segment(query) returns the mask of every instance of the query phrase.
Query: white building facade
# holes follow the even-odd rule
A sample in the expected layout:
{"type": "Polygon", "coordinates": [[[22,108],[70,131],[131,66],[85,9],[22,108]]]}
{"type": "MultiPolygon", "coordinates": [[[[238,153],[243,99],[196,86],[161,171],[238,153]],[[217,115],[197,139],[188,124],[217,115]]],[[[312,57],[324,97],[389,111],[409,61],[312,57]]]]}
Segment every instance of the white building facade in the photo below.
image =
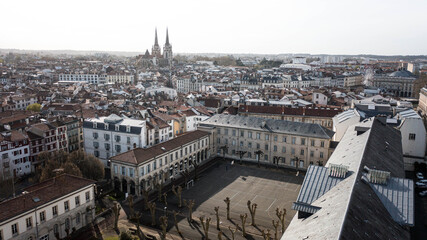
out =
{"type": "Polygon", "coordinates": [[[147,146],[147,138],[146,120],[139,120],[124,118],[122,118],[114,114],[107,117],[94,118],[85,120],[83,123],[84,148],[87,154],[92,154],[102,160],[105,166],[109,166],[107,160],[111,157],[116,155],[138,147],[142,148],[147,146]]]}

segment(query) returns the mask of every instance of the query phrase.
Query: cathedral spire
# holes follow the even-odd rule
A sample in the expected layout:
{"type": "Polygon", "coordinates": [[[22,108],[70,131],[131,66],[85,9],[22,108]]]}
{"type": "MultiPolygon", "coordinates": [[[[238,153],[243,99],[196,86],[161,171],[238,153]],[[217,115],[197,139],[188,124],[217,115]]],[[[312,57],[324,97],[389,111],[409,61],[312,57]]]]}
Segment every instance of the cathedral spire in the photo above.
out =
{"type": "Polygon", "coordinates": [[[168,33],[168,29],[167,27],[166,34],[166,45],[169,45],[169,38],[168,33]]]}
{"type": "Polygon", "coordinates": [[[153,45],[158,46],[158,42],[157,31],[157,27],[155,30],[155,44],[153,45]]]}

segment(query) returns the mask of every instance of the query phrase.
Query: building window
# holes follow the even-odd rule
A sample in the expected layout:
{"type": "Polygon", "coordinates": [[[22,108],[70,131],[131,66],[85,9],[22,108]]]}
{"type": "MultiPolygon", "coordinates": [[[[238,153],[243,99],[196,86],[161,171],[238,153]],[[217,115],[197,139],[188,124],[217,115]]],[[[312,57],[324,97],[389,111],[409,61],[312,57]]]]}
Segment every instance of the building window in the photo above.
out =
{"type": "Polygon", "coordinates": [[[258,142],[256,147],[258,148],[256,149],[260,149],[260,144],[258,142]]]}
{"type": "Polygon", "coordinates": [[[282,149],[282,153],[286,153],[286,147],[283,146],[282,149]]]}
{"type": "Polygon", "coordinates": [[[277,145],[274,145],[273,150],[275,152],[277,152],[277,145]]]}
{"type": "Polygon", "coordinates": [[[243,137],[244,137],[244,131],[242,129],[240,132],[240,136],[243,137]]]}
{"type": "Polygon", "coordinates": [[[232,136],[236,136],[236,130],[234,129],[232,129],[232,136]]]}
{"type": "Polygon", "coordinates": [[[256,133],[256,139],[260,139],[260,133],[256,133]]]}
{"type": "Polygon", "coordinates": [[[267,144],[265,144],[265,150],[268,150],[269,145],[267,144]]]}
{"type": "Polygon", "coordinates": [[[301,138],[301,145],[305,145],[305,141],[306,139],[305,138],[301,138]]]}
{"type": "Polygon", "coordinates": [[[122,152],[121,151],[121,145],[115,145],[116,151],[118,153],[122,152]]]}
{"type": "Polygon", "coordinates": [[[282,142],[285,142],[286,144],[287,138],[286,136],[285,136],[282,137],[282,142]]]}
{"type": "Polygon", "coordinates": [[[53,228],[53,231],[55,235],[59,233],[59,228],[58,224],[55,224],[53,228]]]}
{"type": "Polygon", "coordinates": [[[119,135],[116,135],[115,138],[116,142],[120,142],[121,138],[119,135]]]}
{"type": "Polygon", "coordinates": [[[81,218],[81,217],[80,213],[77,213],[76,218],[76,224],[80,224],[81,218]]]}
{"type": "Polygon", "coordinates": [[[96,132],[93,133],[93,138],[96,139],[98,138],[98,133],[96,132]]]}
{"type": "Polygon", "coordinates": [[[11,227],[12,235],[15,236],[19,234],[18,231],[18,224],[16,223],[14,224],[12,224],[11,227]]]}
{"type": "Polygon", "coordinates": [[[225,129],[224,135],[228,135],[228,129],[225,129]]]}
{"type": "Polygon", "coordinates": [[[104,139],[107,141],[109,141],[110,137],[110,135],[108,134],[104,134],[104,139]]]}
{"type": "Polygon", "coordinates": [[[295,155],[295,149],[293,148],[291,148],[291,154],[294,155],[295,155]]]}
{"type": "Polygon", "coordinates": [[[248,148],[252,148],[252,143],[250,142],[248,142],[248,148]]]}
{"type": "Polygon", "coordinates": [[[304,149],[301,149],[300,154],[301,155],[303,156],[304,154],[304,149]]]}
{"type": "Polygon", "coordinates": [[[264,156],[264,160],[267,161],[268,161],[268,155],[266,153],[264,156]]]}
{"type": "Polygon", "coordinates": [[[28,217],[27,219],[26,217],[26,225],[27,229],[31,229],[32,227],[32,217],[28,217]]]}
{"type": "Polygon", "coordinates": [[[320,158],[323,158],[324,156],[323,152],[320,152],[320,158]]]}
{"type": "Polygon", "coordinates": [[[65,211],[69,211],[69,201],[65,201],[64,204],[64,209],[65,211]]]}
{"type": "Polygon", "coordinates": [[[97,157],[99,157],[99,151],[97,150],[94,151],[94,156],[97,157]]]}
{"type": "Polygon", "coordinates": [[[68,217],[65,221],[65,229],[70,229],[70,221],[68,217]]]}
{"type": "Polygon", "coordinates": [[[126,169],[123,165],[121,168],[122,169],[121,173],[122,175],[126,175],[126,169]]]}
{"type": "Polygon", "coordinates": [[[105,143],[104,146],[106,151],[107,149],[107,151],[110,150],[110,144],[109,143],[105,143]]]}
{"type": "Polygon", "coordinates": [[[323,141],[321,141],[321,147],[325,147],[325,142],[323,141]]]}
{"type": "Polygon", "coordinates": [[[248,138],[252,139],[252,132],[248,132],[248,138]]]}
{"type": "Polygon", "coordinates": [[[119,131],[119,125],[115,125],[115,131],[119,131]]]}
{"type": "Polygon", "coordinates": [[[217,138],[217,143],[220,144],[221,143],[220,138],[217,138]]]}
{"type": "Polygon", "coordinates": [[[131,143],[130,139],[131,141],[130,137],[127,137],[127,144],[130,144],[131,143]]]}
{"type": "Polygon", "coordinates": [[[78,206],[80,205],[80,198],[81,197],[77,196],[75,198],[75,205],[78,206]]]}
{"type": "Polygon", "coordinates": [[[131,127],[130,126],[126,126],[126,131],[129,133],[131,129],[131,127]]]}
{"type": "Polygon", "coordinates": [[[267,140],[268,142],[269,138],[269,134],[265,134],[265,140],[267,140]]]}
{"type": "Polygon", "coordinates": [[[314,151],[310,151],[310,157],[314,157],[314,151]]]}
{"type": "Polygon", "coordinates": [[[45,211],[43,211],[39,213],[40,217],[40,221],[43,222],[47,221],[46,220],[46,216],[45,211]]]}
{"type": "Polygon", "coordinates": [[[55,207],[52,207],[52,212],[53,216],[57,216],[58,214],[57,206],[53,206],[55,207]]]}
{"type": "Polygon", "coordinates": [[[315,146],[315,140],[311,140],[311,146],[315,146]]]}
{"type": "Polygon", "coordinates": [[[217,130],[217,134],[221,134],[221,129],[219,127],[217,130]]]}
{"type": "Polygon", "coordinates": [[[416,134],[414,133],[410,133],[409,136],[409,140],[415,140],[416,138],[416,134]]]}
{"type": "Polygon", "coordinates": [[[236,140],[234,138],[232,141],[232,145],[235,146],[236,144],[236,140]]]}
{"type": "Polygon", "coordinates": [[[276,135],[274,135],[274,141],[277,142],[278,140],[278,136],[276,135]]]}
{"type": "Polygon", "coordinates": [[[296,144],[296,137],[292,137],[291,139],[291,143],[294,144],[296,144]]]}

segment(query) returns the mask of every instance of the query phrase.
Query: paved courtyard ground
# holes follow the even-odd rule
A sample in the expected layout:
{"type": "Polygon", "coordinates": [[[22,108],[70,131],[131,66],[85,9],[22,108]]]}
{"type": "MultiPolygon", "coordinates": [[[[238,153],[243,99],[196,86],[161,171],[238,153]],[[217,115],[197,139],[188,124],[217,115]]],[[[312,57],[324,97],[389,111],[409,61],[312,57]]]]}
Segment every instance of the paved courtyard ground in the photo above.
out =
{"type": "MultiPolygon", "coordinates": [[[[177,208],[178,199],[170,192],[168,194],[168,200],[167,213],[169,221],[168,226],[168,239],[179,239],[178,234],[176,230],[173,226],[173,221],[172,210],[179,212],[179,226],[184,238],[189,239],[202,239],[204,235],[202,227],[199,220],[199,216],[211,217],[209,236],[210,239],[217,239],[216,219],[214,209],[215,206],[219,206],[219,213],[221,221],[220,227],[223,234],[223,239],[231,239],[231,234],[228,228],[230,226],[234,229],[237,224],[241,227],[240,214],[248,213],[248,217],[245,225],[248,235],[246,239],[263,239],[261,231],[265,229],[270,229],[271,236],[274,240],[274,229],[272,224],[272,220],[278,220],[276,213],[276,208],[288,210],[285,220],[287,226],[296,212],[291,209],[292,204],[296,199],[300,189],[304,176],[302,175],[297,176],[295,171],[289,170],[251,166],[220,162],[217,166],[212,167],[201,174],[199,179],[189,190],[185,189],[182,193],[182,199],[191,199],[195,200],[195,204],[193,214],[193,223],[190,224],[186,217],[189,215],[187,207],[177,208]],[[256,212],[256,227],[250,226],[251,221],[249,211],[246,204],[248,200],[258,205],[256,212]],[[231,207],[230,214],[232,221],[226,220],[226,205],[224,200],[227,196],[231,199],[231,207]]],[[[164,205],[161,201],[156,201],[156,206],[157,210],[156,217],[157,219],[164,214],[164,205]]],[[[149,226],[151,221],[149,211],[145,210],[143,214],[142,224],[149,226]]],[[[241,231],[237,231],[234,239],[245,239],[241,235],[241,231]]],[[[141,212],[143,203],[139,203],[134,207],[141,212]]],[[[282,233],[279,229],[279,237],[282,233]]],[[[160,229],[158,225],[156,228],[160,229]]]]}

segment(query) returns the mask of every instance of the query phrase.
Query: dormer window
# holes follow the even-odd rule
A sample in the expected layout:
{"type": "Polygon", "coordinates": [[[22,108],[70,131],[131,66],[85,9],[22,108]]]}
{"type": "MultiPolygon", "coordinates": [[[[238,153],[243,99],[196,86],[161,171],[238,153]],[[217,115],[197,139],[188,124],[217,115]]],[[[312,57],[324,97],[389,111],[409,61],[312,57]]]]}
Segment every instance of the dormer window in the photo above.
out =
{"type": "Polygon", "coordinates": [[[119,129],[120,125],[115,125],[115,131],[119,131],[119,129]]]}
{"type": "Polygon", "coordinates": [[[126,132],[130,132],[131,128],[128,124],[126,127],[126,132]]]}
{"type": "Polygon", "coordinates": [[[109,129],[109,124],[107,123],[104,124],[104,129],[107,130],[109,129]]]}
{"type": "Polygon", "coordinates": [[[95,122],[93,122],[93,128],[97,128],[97,123],[95,122]]]}

